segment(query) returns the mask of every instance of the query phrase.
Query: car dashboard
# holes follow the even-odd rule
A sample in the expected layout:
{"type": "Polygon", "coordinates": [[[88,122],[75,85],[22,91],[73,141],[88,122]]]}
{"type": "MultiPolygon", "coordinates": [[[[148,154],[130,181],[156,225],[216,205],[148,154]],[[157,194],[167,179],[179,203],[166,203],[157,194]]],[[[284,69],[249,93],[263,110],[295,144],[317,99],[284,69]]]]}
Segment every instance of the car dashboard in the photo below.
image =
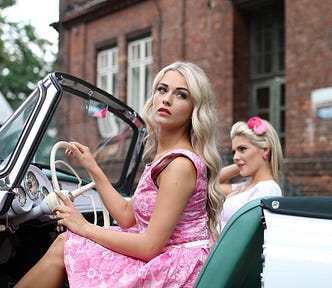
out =
{"type": "MultiPolygon", "coordinates": [[[[18,188],[14,189],[15,196],[8,211],[5,215],[0,215],[0,222],[7,221],[10,219],[11,227],[14,231],[17,225],[30,220],[37,220],[41,222],[47,222],[51,220],[55,220],[55,215],[52,213],[40,213],[39,207],[44,199],[51,193],[53,192],[53,187],[50,178],[50,171],[31,164],[18,188]]],[[[100,212],[102,209],[102,204],[95,189],[91,189],[82,195],[82,197],[75,198],[74,205],[83,213],[89,213],[100,212]]],[[[73,181],[67,180],[71,177],[63,177],[59,176],[59,184],[62,191],[72,191],[78,188],[78,184],[73,181]]]]}

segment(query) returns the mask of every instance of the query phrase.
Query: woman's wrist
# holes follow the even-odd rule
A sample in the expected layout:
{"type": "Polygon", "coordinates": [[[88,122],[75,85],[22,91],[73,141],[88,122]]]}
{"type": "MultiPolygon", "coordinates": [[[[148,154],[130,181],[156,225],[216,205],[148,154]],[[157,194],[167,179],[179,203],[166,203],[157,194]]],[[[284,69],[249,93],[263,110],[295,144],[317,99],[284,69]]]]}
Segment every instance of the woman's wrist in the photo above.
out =
{"type": "Polygon", "coordinates": [[[240,171],[237,165],[236,164],[232,164],[222,168],[221,171],[219,181],[221,183],[225,183],[231,179],[236,177],[240,175],[240,171]]]}
{"type": "Polygon", "coordinates": [[[90,162],[88,166],[85,167],[85,168],[89,173],[90,175],[94,177],[95,176],[99,173],[103,172],[102,171],[99,166],[96,162],[95,160],[94,160],[90,162]]]}
{"type": "Polygon", "coordinates": [[[81,230],[82,232],[81,236],[83,236],[85,238],[91,239],[91,229],[92,229],[94,224],[90,223],[91,222],[85,221],[87,222],[83,225],[81,230]]]}

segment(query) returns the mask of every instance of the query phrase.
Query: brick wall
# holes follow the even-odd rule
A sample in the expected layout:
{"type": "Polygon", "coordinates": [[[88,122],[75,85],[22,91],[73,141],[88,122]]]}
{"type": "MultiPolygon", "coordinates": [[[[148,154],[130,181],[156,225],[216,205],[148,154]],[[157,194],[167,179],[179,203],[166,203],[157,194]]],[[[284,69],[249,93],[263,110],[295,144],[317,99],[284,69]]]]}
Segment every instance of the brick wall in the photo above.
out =
{"type": "Polygon", "coordinates": [[[332,52],[332,6],[329,0],[202,0],[144,0],[101,1],[97,6],[86,5],[84,10],[76,9],[74,4],[79,5],[97,3],[93,1],[70,1],[60,0],[60,20],[57,26],[60,36],[58,62],[58,70],[67,72],[93,83],[96,83],[96,56],[99,49],[115,44],[119,47],[119,98],[126,101],[127,79],[127,44],[130,39],[145,32],[150,32],[153,40],[153,74],[162,67],[176,60],[194,61],[205,70],[210,79],[217,98],[221,141],[223,155],[230,152],[229,130],[233,122],[241,118],[247,118],[249,109],[248,97],[249,85],[248,75],[249,65],[249,55],[248,10],[276,3],[284,3],[285,11],[286,42],[285,46],[286,60],[285,76],[286,86],[286,122],[285,173],[291,183],[300,187],[304,194],[331,194],[330,189],[332,174],[331,168],[332,144],[332,120],[320,120],[312,110],[311,92],[317,89],[332,86],[331,66],[332,52]]]}
{"type": "Polygon", "coordinates": [[[286,7],[286,100],[286,135],[288,135],[286,142],[287,167],[292,171],[297,178],[301,178],[305,181],[304,194],[331,194],[332,174],[332,120],[322,120],[317,117],[311,99],[311,91],[318,89],[332,86],[332,6],[330,1],[295,0],[286,0],[286,7]]]}

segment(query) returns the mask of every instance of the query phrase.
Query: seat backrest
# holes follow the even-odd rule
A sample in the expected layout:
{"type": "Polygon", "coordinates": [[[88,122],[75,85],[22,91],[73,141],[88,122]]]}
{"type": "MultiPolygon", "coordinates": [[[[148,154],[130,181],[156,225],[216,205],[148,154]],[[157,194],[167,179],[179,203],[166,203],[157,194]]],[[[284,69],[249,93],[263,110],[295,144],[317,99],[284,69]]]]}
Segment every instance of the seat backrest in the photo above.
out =
{"type": "Polygon", "coordinates": [[[228,287],[232,288],[247,287],[253,288],[261,286],[262,259],[261,259],[263,239],[262,209],[260,205],[262,199],[257,199],[248,203],[236,212],[227,223],[210,253],[194,285],[195,288],[224,288],[228,287]]]}
{"type": "Polygon", "coordinates": [[[261,205],[262,205],[266,228],[264,232],[264,240],[262,281],[265,287],[273,288],[290,287],[313,288],[311,287],[327,288],[331,288],[332,252],[332,196],[295,196],[293,197],[275,197],[268,199],[263,199],[261,205]]]}

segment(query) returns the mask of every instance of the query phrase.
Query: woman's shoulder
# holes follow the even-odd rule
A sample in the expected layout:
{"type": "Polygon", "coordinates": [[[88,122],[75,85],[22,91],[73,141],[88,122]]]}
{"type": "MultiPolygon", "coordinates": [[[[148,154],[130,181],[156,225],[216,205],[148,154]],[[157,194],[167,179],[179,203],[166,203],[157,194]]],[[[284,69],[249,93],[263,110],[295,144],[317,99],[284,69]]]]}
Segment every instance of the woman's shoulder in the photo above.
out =
{"type": "Polygon", "coordinates": [[[160,166],[161,164],[165,164],[161,166],[166,166],[166,165],[176,158],[180,157],[184,157],[188,159],[193,163],[195,167],[200,169],[205,168],[205,164],[202,158],[200,157],[194,152],[190,150],[181,148],[177,148],[171,150],[167,152],[163,155],[157,160],[153,163],[153,166],[160,166]]]}
{"type": "Polygon", "coordinates": [[[204,161],[203,160],[198,154],[191,150],[181,148],[177,148],[168,152],[164,155],[166,158],[169,157],[174,157],[172,158],[179,157],[184,157],[188,158],[193,162],[199,164],[204,165],[204,161]]]}
{"type": "Polygon", "coordinates": [[[256,186],[261,187],[279,187],[279,185],[275,181],[271,179],[272,180],[267,180],[258,182],[256,185],[256,186]]]}
{"type": "Polygon", "coordinates": [[[273,180],[267,180],[265,181],[261,181],[258,183],[257,183],[255,187],[256,189],[268,191],[269,194],[276,195],[280,194],[281,196],[281,189],[277,182],[276,182],[273,180]]]}
{"type": "Polygon", "coordinates": [[[201,158],[192,150],[191,150],[183,148],[177,148],[173,149],[165,153],[164,156],[171,155],[177,155],[181,156],[182,155],[195,158],[193,157],[201,158]]]}
{"type": "MultiPolygon", "coordinates": [[[[169,151],[163,155],[158,159],[151,163],[150,170],[151,168],[151,175],[152,179],[156,179],[161,172],[174,160],[173,164],[176,169],[187,167],[191,167],[186,165],[185,161],[189,160],[195,168],[199,177],[206,177],[206,167],[203,160],[195,153],[193,151],[185,149],[174,149],[169,151]],[[187,159],[180,159],[184,157],[187,159]]],[[[185,172],[182,169],[181,172],[185,172]]]]}

